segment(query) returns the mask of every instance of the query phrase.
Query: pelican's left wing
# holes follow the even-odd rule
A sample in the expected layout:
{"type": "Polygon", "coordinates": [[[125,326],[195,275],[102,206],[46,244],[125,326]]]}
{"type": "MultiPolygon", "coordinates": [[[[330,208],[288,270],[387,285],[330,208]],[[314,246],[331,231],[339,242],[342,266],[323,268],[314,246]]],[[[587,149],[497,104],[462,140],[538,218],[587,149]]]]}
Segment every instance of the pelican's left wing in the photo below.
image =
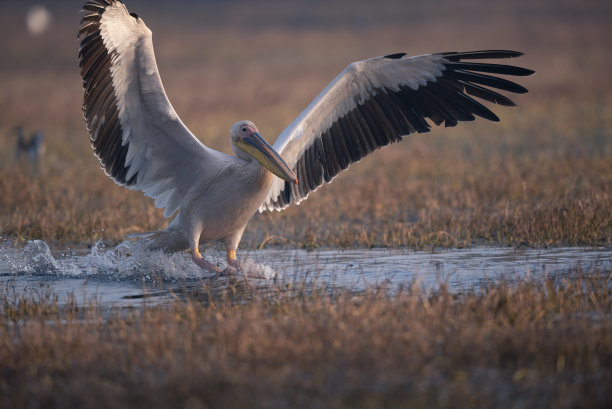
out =
{"type": "Polygon", "coordinates": [[[499,50],[452,52],[408,57],[403,53],[393,54],[352,63],[322,91],[319,95],[281,134],[273,146],[296,174],[299,181],[297,185],[275,178],[268,195],[259,210],[281,210],[293,203],[298,203],[323,184],[331,181],[338,173],[375,150],[414,132],[428,132],[430,128],[427,118],[437,125],[454,126],[460,121],[474,121],[476,115],[492,121],[499,121],[497,116],[473,97],[502,105],[513,106],[514,102],[490,88],[516,93],[526,93],[526,89],[515,83],[490,74],[523,76],[533,74],[532,70],[506,65],[467,61],[472,60],[520,57],[520,52],[499,50]]]}
{"type": "Polygon", "coordinates": [[[80,44],[79,63],[85,91],[83,109],[92,147],[107,175],[120,185],[143,191],[145,195],[154,199],[156,206],[165,208],[164,216],[168,217],[183,205],[194,187],[194,176],[200,179],[211,178],[223,162],[225,155],[207,147],[198,140],[181,121],[167,98],[159,74],[153,49],[151,31],[137,15],[129,12],[120,0],[93,0],[85,3],[83,7],[84,14],[79,31],[80,44]]]}

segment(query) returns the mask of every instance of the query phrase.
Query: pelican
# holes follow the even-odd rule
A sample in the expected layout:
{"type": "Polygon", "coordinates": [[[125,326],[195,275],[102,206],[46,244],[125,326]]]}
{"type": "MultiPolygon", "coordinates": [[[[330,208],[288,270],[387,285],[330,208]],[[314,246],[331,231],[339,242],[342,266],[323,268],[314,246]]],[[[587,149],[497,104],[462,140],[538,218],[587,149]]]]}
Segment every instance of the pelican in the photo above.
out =
{"type": "Polygon", "coordinates": [[[201,142],[181,121],[167,97],[158,72],[152,41],[152,33],[139,16],[129,12],[120,0],[92,0],[85,3],[79,33],[79,62],[84,90],[83,112],[91,144],[103,170],[117,184],[140,191],[151,198],[167,219],[176,214],[165,230],[151,233],[148,248],[171,252],[189,249],[193,260],[197,265],[213,273],[221,272],[220,268],[203,258],[199,251],[199,244],[217,240],[225,245],[229,270],[241,270],[241,265],[236,257],[236,251],[246,225],[256,211],[282,210],[305,199],[319,187],[329,182],[342,171],[376,150],[410,134],[428,132],[433,124],[451,127],[462,121],[472,121],[478,116],[491,121],[500,121],[497,116],[475,98],[506,106],[514,106],[513,102],[496,90],[522,94],[528,91],[518,84],[491,74],[526,76],[535,71],[514,66],[478,61],[484,59],[503,59],[521,56],[521,52],[501,50],[437,53],[410,57],[403,53],[396,53],[351,63],[328,85],[278,137],[273,146],[267,143],[254,123],[246,120],[235,123],[230,130],[231,155],[213,150],[201,142]]]}

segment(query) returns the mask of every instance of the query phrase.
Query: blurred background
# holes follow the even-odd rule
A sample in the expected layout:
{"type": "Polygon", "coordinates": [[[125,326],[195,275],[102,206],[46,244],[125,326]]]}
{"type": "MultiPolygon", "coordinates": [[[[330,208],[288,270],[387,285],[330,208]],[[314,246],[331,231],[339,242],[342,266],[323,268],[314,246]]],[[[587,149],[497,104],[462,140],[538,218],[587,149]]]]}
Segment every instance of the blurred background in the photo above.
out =
{"type": "MultiPolygon", "coordinates": [[[[168,96],[186,125],[209,146],[229,153],[228,129],[238,119],[252,119],[271,142],[349,62],[400,51],[410,54],[485,49],[508,49],[524,51],[525,56],[510,62],[536,70],[536,75],[519,80],[531,93],[513,98],[520,107],[496,109],[503,125],[478,121],[445,131],[440,129],[386,153],[390,168],[375,171],[384,173],[405,165],[405,175],[418,176],[429,163],[453,163],[457,168],[432,172],[467,175],[475,171],[461,164],[481,163],[485,173],[496,173],[496,163],[511,158],[552,163],[567,157],[580,157],[604,167],[599,173],[610,174],[611,143],[610,136],[612,89],[612,3],[608,0],[499,0],[377,1],[345,0],[300,1],[159,1],[129,0],[126,7],[140,16],[152,31],[158,65],[168,96]],[[423,163],[421,170],[410,168],[408,163],[423,163]]],[[[28,236],[94,240],[106,228],[141,230],[164,227],[164,221],[151,202],[106,180],[91,151],[81,112],[82,90],[77,59],[81,1],[4,1],[0,5],[0,171],[6,175],[0,185],[3,235],[27,232],[28,236]],[[9,167],[15,160],[17,126],[22,126],[26,139],[37,130],[44,132],[45,156],[37,177],[22,178],[9,167]],[[132,221],[112,219],[117,211],[131,214],[132,221]],[[77,221],[85,226],[75,234],[67,220],[77,221]],[[25,203],[40,203],[29,211],[19,209],[25,203]],[[100,209],[94,218],[89,210],[100,209]]],[[[355,176],[338,178],[340,187],[322,189],[321,203],[337,203],[355,181],[381,166],[367,160],[355,166],[355,176]]],[[[415,209],[424,204],[415,199],[408,207],[397,204],[389,214],[401,223],[420,219],[415,209]]],[[[302,209],[304,220],[325,216],[325,209],[307,203],[302,209]]],[[[348,205],[347,210],[369,215],[373,219],[389,215],[348,205]]],[[[383,195],[394,196],[394,186],[382,184],[383,195]]],[[[285,219],[264,217],[260,223],[273,224],[285,219]]],[[[606,184],[609,179],[601,179],[588,185],[606,184]]],[[[321,233],[323,228],[311,225],[307,228],[321,233]]],[[[566,175],[576,175],[577,170],[569,167],[566,175]]]]}
{"type": "MultiPolygon", "coordinates": [[[[399,1],[196,1],[134,1],[126,1],[129,9],[138,13],[153,31],[156,55],[164,83],[175,107],[186,123],[201,137],[221,133],[225,141],[230,124],[237,118],[248,117],[258,121],[271,139],[349,62],[377,55],[401,51],[416,54],[442,51],[498,48],[522,50],[527,54],[516,63],[535,69],[539,75],[526,79],[526,85],[535,95],[520,100],[522,106],[540,102],[538,98],[547,97],[552,102],[561,99],[607,99],[612,91],[610,69],[612,5],[607,1],[562,0],[498,1],[483,0],[399,1]]],[[[63,133],[84,133],[80,109],[82,94],[77,61],[78,43],[76,38],[82,1],[5,1],[0,4],[0,74],[0,129],[6,131],[19,123],[47,130],[51,140],[63,133]],[[28,15],[35,11],[29,22],[40,20],[36,31],[28,28],[28,15]],[[45,10],[47,17],[36,20],[36,10],[45,10]]]]}

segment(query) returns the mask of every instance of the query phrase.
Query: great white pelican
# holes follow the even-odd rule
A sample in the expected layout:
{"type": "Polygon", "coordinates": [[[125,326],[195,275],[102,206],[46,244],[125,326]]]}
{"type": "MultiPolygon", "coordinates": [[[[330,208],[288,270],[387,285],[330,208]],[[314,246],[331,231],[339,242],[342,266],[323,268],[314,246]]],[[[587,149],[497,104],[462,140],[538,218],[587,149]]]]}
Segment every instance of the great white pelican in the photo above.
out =
{"type": "Polygon", "coordinates": [[[524,87],[494,74],[524,76],[532,74],[532,70],[513,66],[477,61],[518,57],[520,52],[501,50],[438,53],[415,56],[397,53],[351,63],[322,91],[280,135],[272,146],[265,142],[254,122],[243,120],[234,124],[230,130],[231,155],[211,149],[196,138],[182,122],[166,96],[159,74],[153,48],[151,32],[139,16],[129,12],[120,0],[93,0],[85,3],[79,33],[79,62],[84,90],[83,113],[92,146],[106,174],[118,184],[141,192],[154,199],[155,207],[164,208],[164,217],[176,215],[166,229],[149,235],[149,248],[176,251],[189,248],[194,262],[213,273],[221,272],[218,267],[204,259],[198,249],[200,243],[218,240],[225,244],[229,269],[240,269],[236,251],[246,225],[256,211],[281,210],[305,199],[320,186],[331,181],[338,173],[378,149],[412,133],[428,132],[432,124],[454,126],[460,121],[472,121],[477,116],[493,121],[499,121],[498,117],[476,99],[513,107],[513,102],[496,90],[522,94],[528,91],[524,87]]]}

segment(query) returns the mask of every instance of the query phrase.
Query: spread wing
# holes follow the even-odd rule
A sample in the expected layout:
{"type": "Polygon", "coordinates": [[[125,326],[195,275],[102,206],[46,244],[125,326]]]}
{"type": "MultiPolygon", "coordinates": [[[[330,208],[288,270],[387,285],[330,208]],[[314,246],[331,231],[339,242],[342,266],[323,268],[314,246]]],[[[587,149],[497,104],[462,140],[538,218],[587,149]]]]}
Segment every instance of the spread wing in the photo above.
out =
{"type": "Polygon", "coordinates": [[[141,190],[149,197],[154,198],[155,206],[165,208],[164,216],[168,217],[181,207],[193,184],[194,175],[204,178],[213,173],[222,163],[225,155],[205,146],[184,125],[168,100],[160,78],[153,49],[151,32],[137,15],[129,12],[119,0],[92,0],[83,5],[84,14],[79,31],[80,44],[79,63],[85,91],[83,109],[91,143],[103,169],[115,182],[131,189],[141,190]]]}
{"type": "Polygon", "coordinates": [[[473,121],[476,115],[492,121],[500,121],[495,114],[475,99],[479,98],[499,105],[514,106],[513,102],[493,89],[526,94],[526,89],[515,83],[491,74],[522,76],[533,74],[532,70],[508,65],[474,62],[469,60],[508,58],[523,55],[516,51],[490,50],[470,52],[452,52],[409,57],[403,53],[393,54],[352,63],[322,91],[319,95],[280,135],[273,147],[282,156],[298,177],[299,185],[294,185],[275,177],[268,195],[259,210],[280,210],[305,199],[320,186],[331,181],[339,172],[381,147],[400,140],[402,136],[417,132],[428,132],[431,126],[429,120],[437,125],[454,126],[460,121],[473,121]]]}

